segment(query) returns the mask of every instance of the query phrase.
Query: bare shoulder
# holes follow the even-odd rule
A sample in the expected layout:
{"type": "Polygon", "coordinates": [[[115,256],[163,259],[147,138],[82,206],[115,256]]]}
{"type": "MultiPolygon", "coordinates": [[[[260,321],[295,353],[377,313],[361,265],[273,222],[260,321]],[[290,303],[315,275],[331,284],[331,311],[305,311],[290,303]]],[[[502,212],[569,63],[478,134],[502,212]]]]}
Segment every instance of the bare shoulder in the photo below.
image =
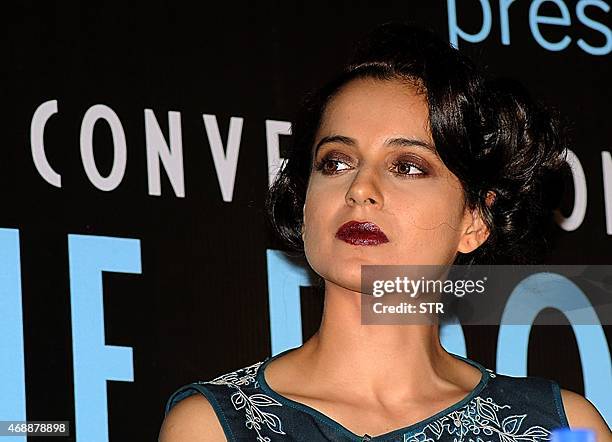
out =
{"type": "Polygon", "coordinates": [[[589,428],[595,430],[598,442],[612,442],[612,434],[610,429],[601,415],[593,404],[587,399],[581,395],[569,390],[561,389],[561,394],[564,408],[569,422],[570,428],[589,428]]]}
{"type": "Polygon", "coordinates": [[[161,427],[158,442],[226,442],[227,440],[222,427],[210,402],[202,394],[195,394],[184,399],[174,406],[166,416],[161,427]]]}

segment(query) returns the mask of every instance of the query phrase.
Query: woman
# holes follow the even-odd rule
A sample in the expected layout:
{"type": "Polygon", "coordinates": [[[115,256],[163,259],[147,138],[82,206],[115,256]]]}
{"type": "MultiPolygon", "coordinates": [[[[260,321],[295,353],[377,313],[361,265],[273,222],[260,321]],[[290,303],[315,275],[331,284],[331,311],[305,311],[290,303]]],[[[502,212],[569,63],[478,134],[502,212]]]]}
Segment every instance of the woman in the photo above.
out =
{"type": "Polygon", "coordinates": [[[341,75],[308,98],[294,130],[294,149],[271,190],[267,205],[273,227],[291,248],[304,252],[310,266],[324,280],[325,298],[323,317],[318,331],[301,346],[206,382],[198,382],[182,387],[170,397],[160,435],[160,442],[245,440],[346,441],[547,441],[553,428],[566,426],[595,428],[600,442],[610,440],[610,431],[594,407],[580,395],[560,389],[556,383],[541,378],[513,378],[496,374],[473,361],[450,354],[441,347],[436,325],[361,325],[360,269],[363,264],[441,264],[532,263],[541,260],[556,198],[550,198],[565,163],[558,122],[521,92],[485,79],[466,58],[430,32],[405,24],[391,23],[378,27],[359,45],[354,58],[341,75]]]}

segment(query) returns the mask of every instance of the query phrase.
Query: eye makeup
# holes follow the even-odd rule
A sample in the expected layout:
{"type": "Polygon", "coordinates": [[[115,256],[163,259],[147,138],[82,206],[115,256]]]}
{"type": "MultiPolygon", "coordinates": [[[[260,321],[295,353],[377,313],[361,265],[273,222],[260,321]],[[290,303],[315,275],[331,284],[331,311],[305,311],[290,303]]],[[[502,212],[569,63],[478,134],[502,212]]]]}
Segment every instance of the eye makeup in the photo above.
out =
{"type": "MultiPolygon", "coordinates": [[[[418,178],[430,175],[430,168],[426,163],[415,155],[404,154],[400,154],[392,161],[390,171],[400,178],[418,178]]],[[[331,151],[324,154],[321,159],[315,161],[313,167],[314,170],[326,176],[331,176],[340,174],[344,170],[348,170],[354,166],[354,160],[349,156],[337,151],[331,151]],[[337,167],[342,164],[349,166],[342,170],[338,170],[337,167]]]]}

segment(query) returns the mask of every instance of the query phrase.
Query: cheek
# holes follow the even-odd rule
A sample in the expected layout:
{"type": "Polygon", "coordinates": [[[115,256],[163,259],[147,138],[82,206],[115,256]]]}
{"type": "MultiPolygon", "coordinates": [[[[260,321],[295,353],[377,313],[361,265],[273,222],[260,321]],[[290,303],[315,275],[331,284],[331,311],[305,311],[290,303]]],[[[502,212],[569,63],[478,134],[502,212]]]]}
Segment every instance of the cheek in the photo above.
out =
{"type": "Polygon", "coordinates": [[[328,262],[329,258],[332,254],[326,241],[328,235],[324,227],[327,224],[324,218],[326,212],[319,202],[313,204],[307,200],[305,214],[305,224],[303,240],[304,251],[307,262],[314,271],[321,276],[325,277],[321,270],[329,267],[330,263],[328,262]]]}
{"type": "Polygon", "coordinates": [[[323,182],[317,177],[312,177],[306,194],[304,216],[306,226],[305,230],[314,236],[324,228],[329,228],[333,216],[344,202],[344,195],[345,191],[339,186],[323,182]]]}
{"type": "Polygon", "coordinates": [[[393,217],[400,221],[399,228],[404,231],[420,231],[425,236],[447,235],[456,232],[460,227],[463,213],[462,194],[457,188],[446,185],[423,187],[418,188],[414,186],[409,190],[403,189],[393,195],[393,199],[387,198],[388,207],[393,213],[393,217]]]}
{"type": "Polygon", "coordinates": [[[326,210],[324,206],[324,200],[316,189],[311,186],[308,189],[306,196],[303,216],[304,220],[304,237],[305,247],[317,235],[320,228],[321,220],[321,216],[325,216],[326,210]]]}
{"type": "Polygon", "coordinates": [[[304,215],[304,235],[303,239],[306,258],[311,268],[318,274],[324,278],[328,276],[327,272],[333,267],[334,255],[334,241],[336,218],[344,203],[344,193],[327,183],[321,183],[312,178],[306,195],[304,215]]]}
{"type": "Polygon", "coordinates": [[[323,198],[317,198],[316,203],[307,200],[304,217],[305,226],[304,231],[305,237],[303,241],[313,243],[319,241],[323,237],[329,234],[330,227],[332,224],[331,216],[334,212],[330,204],[323,198]]]}

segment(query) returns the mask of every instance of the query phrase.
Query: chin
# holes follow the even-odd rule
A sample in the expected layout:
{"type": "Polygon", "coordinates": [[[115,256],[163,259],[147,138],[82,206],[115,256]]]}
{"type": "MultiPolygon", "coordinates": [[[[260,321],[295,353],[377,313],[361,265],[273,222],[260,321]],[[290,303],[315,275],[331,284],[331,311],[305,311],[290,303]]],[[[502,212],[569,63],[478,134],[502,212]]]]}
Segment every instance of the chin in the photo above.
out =
{"type": "Polygon", "coordinates": [[[377,250],[378,246],[374,247],[366,246],[352,246],[356,249],[350,250],[346,250],[333,255],[337,258],[336,262],[342,261],[348,265],[389,265],[396,264],[393,262],[389,262],[388,253],[381,249],[377,250]]]}
{"type": "Polygon", "coordinates": [[[354,245],[337,239],[334,245],[334,253],[342,253],[348,256],[352,255],[361,257],[362,258],[373,258],[382,254],[388,254],[390,250],[389,247],[389,243],[383,243],[375,245],[354,245]]]}

